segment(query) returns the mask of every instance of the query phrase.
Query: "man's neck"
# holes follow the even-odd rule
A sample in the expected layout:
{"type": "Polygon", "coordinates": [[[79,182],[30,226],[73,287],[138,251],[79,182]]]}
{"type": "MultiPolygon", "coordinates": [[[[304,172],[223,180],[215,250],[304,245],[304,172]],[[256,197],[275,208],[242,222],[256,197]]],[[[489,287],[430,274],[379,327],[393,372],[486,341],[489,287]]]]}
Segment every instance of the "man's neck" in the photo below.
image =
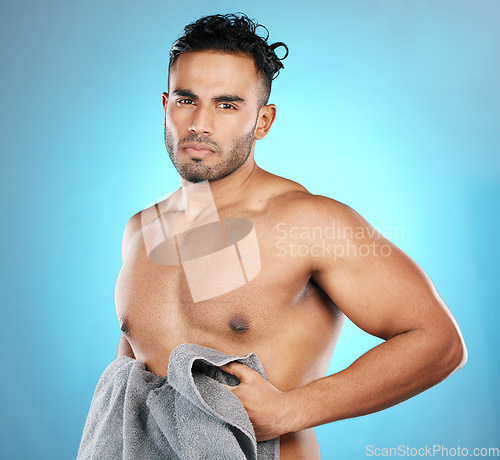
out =
{"type": "MultiPolygon", "coordinates": [[[[254,161],[250,161],[243,164],[240,168],[224,178],[214,181],[209,182],[210,191],[218,209],[237,204],[249,196],[261,171],[254,161]]],[[[201,193],[206,193],[207,187],[198,187],[194,184],[181,178],[181,183],[187,207],[189,212],[189,203],[203,201],[207,198],[199,195],[201,193]]]]}

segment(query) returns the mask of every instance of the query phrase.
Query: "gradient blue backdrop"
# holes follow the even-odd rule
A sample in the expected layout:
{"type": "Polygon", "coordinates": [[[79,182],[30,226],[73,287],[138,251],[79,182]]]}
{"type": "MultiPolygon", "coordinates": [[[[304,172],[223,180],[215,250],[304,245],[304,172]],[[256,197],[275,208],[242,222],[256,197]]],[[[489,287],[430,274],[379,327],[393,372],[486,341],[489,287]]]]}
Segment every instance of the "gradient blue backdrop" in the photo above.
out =
{"type": "MultiPolygon", "coordinates": [[[[114,286],[121,264],[121,237],[127,219],[156,198],[177,188],[179,181],[164,149],[161,92],[166,89],[168,50],[186,23],[208,13],[244,11],[270,28],[272,41],[286,41],[291,52],[275,85],[271,99],[278,107],[278,118],[268,137],[257,144],[256,159],[261,167],[304,184],[312,193],[330,196],[350,205],[393,240],[427,271],[462,328],[470,355],[466,367],[430,391],[383,412],[316,428],[324,459],[364,458],[367,443],[379,447],[442,445],[446,447],[499,447],[499,285],[498,281],[500,177],[500,1],[367,0],[244,2],[226,0],[178,2],[156,1],[29,1],[1,3],[1,77],[1,322],[0,343],[3,357],[0,396],[0,457],[7,459],[74,459],[97,379],[115,355],[120,331],[114,309],[114,286]]],[[[344,368],[378,341],[347,324],[333,357],[331,372],[344,368]]]]}

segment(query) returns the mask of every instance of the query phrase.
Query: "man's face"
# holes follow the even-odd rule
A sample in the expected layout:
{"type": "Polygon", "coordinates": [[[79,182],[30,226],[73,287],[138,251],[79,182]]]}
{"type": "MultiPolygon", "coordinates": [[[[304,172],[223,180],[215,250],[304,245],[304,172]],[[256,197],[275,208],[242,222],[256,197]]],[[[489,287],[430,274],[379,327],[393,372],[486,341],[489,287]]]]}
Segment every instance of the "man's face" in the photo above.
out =
{"type": "Polygon", "coordinates": [[[259,114],[259,97],[263,88],[262,81],[255,68],[252,58],[244,55],[224,54],[211,51],[182,53],[170,70],[169,95],[164,95],[165,119],[165,142],[171,160],[182,177],[190,182],[211,181],[220,179],[239,169],[246,161],[253,161],[253,151],[257,121],[259,114]]]}

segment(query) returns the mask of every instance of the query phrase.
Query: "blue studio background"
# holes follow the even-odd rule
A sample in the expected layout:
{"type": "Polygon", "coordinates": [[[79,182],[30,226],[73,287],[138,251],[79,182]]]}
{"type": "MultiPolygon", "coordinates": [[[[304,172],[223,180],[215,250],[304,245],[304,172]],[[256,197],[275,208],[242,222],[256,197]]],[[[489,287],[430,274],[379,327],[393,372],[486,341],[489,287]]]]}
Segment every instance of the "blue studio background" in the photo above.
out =
{"type": "MultiPolygon", "coordinates": [[[[3,358],[0,398],[0,457],[7,459],[74,459],[92,395],[101,372],[114,359],[120,331],[114,309],[114,286],[121,264],[121,238],[127,219],[160,196],[177,189],[179,181],[164,148],[161,94],[166,88],[168,49],[187,23],[207,13],[243,11],[269,28],[272,41],[285,41],[291,50],[270,98],[278,107],[278,118],[268,137],[257,144],[256,161],[261,167],[304,184],[312,193],[333,197],[353,207],[419,263],[429,275],[461,326],[470,353],[467,366],[439,385],[405,403],[376,414],[316,428],[324,459],[365,459],[366,446],[418,448],[435,444],[450,448],[499,447],[499,286],[498,282],[500,179],[500,2],[493,0],[363,0],[246,2],[226,0],[179,2],[148,0],[29,1],[2,2],[0,19],[1,75],[1,323],[0,342],[3,358]]],[[[331,373],[344,368],[377,342],[347,323],[332,359],[331,373]]]]}

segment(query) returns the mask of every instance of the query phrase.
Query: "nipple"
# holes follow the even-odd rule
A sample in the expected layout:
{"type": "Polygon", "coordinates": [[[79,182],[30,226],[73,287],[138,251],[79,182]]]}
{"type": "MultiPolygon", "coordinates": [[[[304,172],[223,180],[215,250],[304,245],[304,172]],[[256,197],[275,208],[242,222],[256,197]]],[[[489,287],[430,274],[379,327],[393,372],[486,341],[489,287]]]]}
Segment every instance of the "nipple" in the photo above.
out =
{"type": "Polygon", "coordinates": [[[120,328],[122,332],[126,335],[128,335],[129,331],[129,328],[127,322],[123,319],[120,320],[121,323],[120,328]]]}
{"type": "Polygon", "coordinates": [[[233,332],[238,333],[236,334],[241,334],[245,332],[249,329],[249,326],[247,322],[243,317],[239,316],[234,316],[230,321],[230,326],[233,332]]]}

